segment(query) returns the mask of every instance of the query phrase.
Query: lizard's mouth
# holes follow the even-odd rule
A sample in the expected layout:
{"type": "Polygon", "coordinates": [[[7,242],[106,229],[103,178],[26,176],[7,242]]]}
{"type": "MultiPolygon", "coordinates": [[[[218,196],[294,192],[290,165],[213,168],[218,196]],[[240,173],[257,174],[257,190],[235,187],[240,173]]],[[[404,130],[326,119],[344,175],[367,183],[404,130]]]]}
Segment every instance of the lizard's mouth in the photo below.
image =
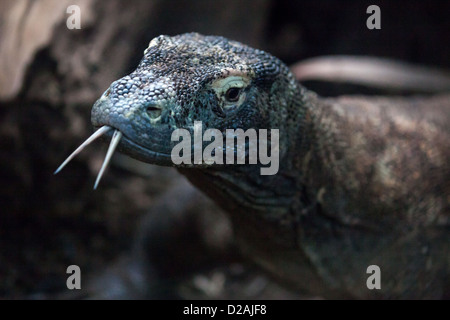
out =
{"type": "Polygon", "coordinates": [[[98,129],[76,149],[58,168],[54,173],[55,174],[59,173],[66,165],[86,147],[95,140],[103,136],[111,136],[111,141],[101,168],[98,174],[93,188],[96,189],[104,173],[110,162],[111,158],[118,146],[120,150],[127,154],[132,155],[139,160],[156,164],[165,165],[170,159],[170,155],[150,150],[145,147],[140,145],[127,137],[119,130],[107,125],[104,125],[96,128],[98,129]]]}

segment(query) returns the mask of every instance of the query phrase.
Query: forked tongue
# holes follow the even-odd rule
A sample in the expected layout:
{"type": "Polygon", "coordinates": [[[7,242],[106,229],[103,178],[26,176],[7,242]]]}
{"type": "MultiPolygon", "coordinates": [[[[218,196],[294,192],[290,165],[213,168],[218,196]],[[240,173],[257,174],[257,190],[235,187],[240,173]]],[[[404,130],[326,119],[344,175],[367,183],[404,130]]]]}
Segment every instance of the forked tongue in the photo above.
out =
{"type": "Polygon", "coordinates": [[[122,137],[122,133],[118,130],[115,130],[115,131],[111,140],[108,150],[101,168],[99,172],[93,188],[94,190],[98,188],[97,187],[102,177],[104,172],[106,169],[115,150],[119,142],[122,137]]]}
{"type": "MultiPolygon", "coordinates": [[[[84,142],[58,167],[54,174],[58,173],[76,156],[87,146],[95,140],[107,132],[114,129],[108,126],[103,126],[95,132],[84,142]]],[[[115,130],[112,138],[105,158],[96,180],[94,187],[94,191],[96,189],[105,171],[116,148],[122,136],[122,134],[119,130],[115,130]]]]}

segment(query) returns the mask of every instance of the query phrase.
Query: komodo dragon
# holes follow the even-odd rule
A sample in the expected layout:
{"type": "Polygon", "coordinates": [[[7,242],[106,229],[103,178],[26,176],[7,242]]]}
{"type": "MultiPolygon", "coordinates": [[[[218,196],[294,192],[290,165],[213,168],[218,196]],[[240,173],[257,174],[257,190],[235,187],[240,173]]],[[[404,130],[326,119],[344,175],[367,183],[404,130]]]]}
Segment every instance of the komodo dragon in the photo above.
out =
{"type": "Polygon", "coordinates": [[[247,257],[281,281],[301,291],[328,298],[449,298],[450,283],[450,95],[442,94],[429,97],[382,97],[344,96],[336,98],[322,98],[301,86],[285,64],[268,53],[222,37],[191,33],[172,37],[160,36],[152,40],[136,70],[113,83],[92,108],[92,124],[98,130],[63,163],[57,172],[84,147],[99,136],[112,137],[110,148],[97,180],[97,185],[115,149],[142,161],[163,166],[174,166],[229,214],[240,251],[247,257]],[[214,128],[224,133],[226,129],[279,129],[279,169],[276,175],[260,175],[261,164],[224,165],[208,163],[175,165],[171,159],[171,150],[179,141],[170,141],[174,129],[186,129],[193,135],[194,121],[202,121],[203,129],[214,128]],[[367,267],[377,265],[381,272],[381,289],[369,290],[367,286],[367,267]]]}

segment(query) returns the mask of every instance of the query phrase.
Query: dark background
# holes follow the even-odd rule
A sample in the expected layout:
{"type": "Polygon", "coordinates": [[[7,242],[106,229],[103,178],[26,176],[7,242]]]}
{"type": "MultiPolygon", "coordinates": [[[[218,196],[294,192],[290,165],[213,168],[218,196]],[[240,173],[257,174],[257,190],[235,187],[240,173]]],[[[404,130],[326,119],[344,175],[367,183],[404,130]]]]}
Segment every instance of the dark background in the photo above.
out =
{"type": "Polygon", "coordinates": [[[182,179],[174,170],[136,163],[117,154],[98,191],[92,192],[92,185],[106,151],[104,145],[98,142],[88,148],[56,177],[51,173],[92,131],[90,124],[90,107],[111,82],[135,69],[150,40],[160,34],[173,35],[192,31],[225,36],[268,51],[290,64],[309,57],[338,54],[367,55],[391,58],[448,69],[450,65],[450,1],[342,1],[324,0],[316,1],[267,0],[253,1],[231,0],[154,1],[132,0],[85,0],[71,1],[49,0],[1,0],[0,5],[0,298],[40,297],[65,289],[66,266],[77,263],[85,275],[97,272],[131,247],[137,223],[162,194],[182,179]],[[66,29],[66,7],[75,3],[81,7],[82,30],[66,29]],[[367,30],[366,25],[366,7],[376,3],[381,9],[381,30],[367,30]]]}

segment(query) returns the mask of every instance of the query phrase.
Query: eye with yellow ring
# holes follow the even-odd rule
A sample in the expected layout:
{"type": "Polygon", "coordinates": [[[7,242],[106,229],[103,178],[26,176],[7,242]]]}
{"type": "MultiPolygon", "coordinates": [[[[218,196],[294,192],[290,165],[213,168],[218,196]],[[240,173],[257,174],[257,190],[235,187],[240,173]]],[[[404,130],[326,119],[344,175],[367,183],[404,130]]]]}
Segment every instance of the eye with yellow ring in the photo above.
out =
{"type": "Polygon", "coordinates": [[[222,108],[226,110],[235,108],[240,106],[245,100],[245,94],[246,96],[245,88],[249,85],[250,81],[247,77],[234,75],[228,77],[216,80],[211,86],[214,90],[217,96],[222,102],[222,108]]]}

